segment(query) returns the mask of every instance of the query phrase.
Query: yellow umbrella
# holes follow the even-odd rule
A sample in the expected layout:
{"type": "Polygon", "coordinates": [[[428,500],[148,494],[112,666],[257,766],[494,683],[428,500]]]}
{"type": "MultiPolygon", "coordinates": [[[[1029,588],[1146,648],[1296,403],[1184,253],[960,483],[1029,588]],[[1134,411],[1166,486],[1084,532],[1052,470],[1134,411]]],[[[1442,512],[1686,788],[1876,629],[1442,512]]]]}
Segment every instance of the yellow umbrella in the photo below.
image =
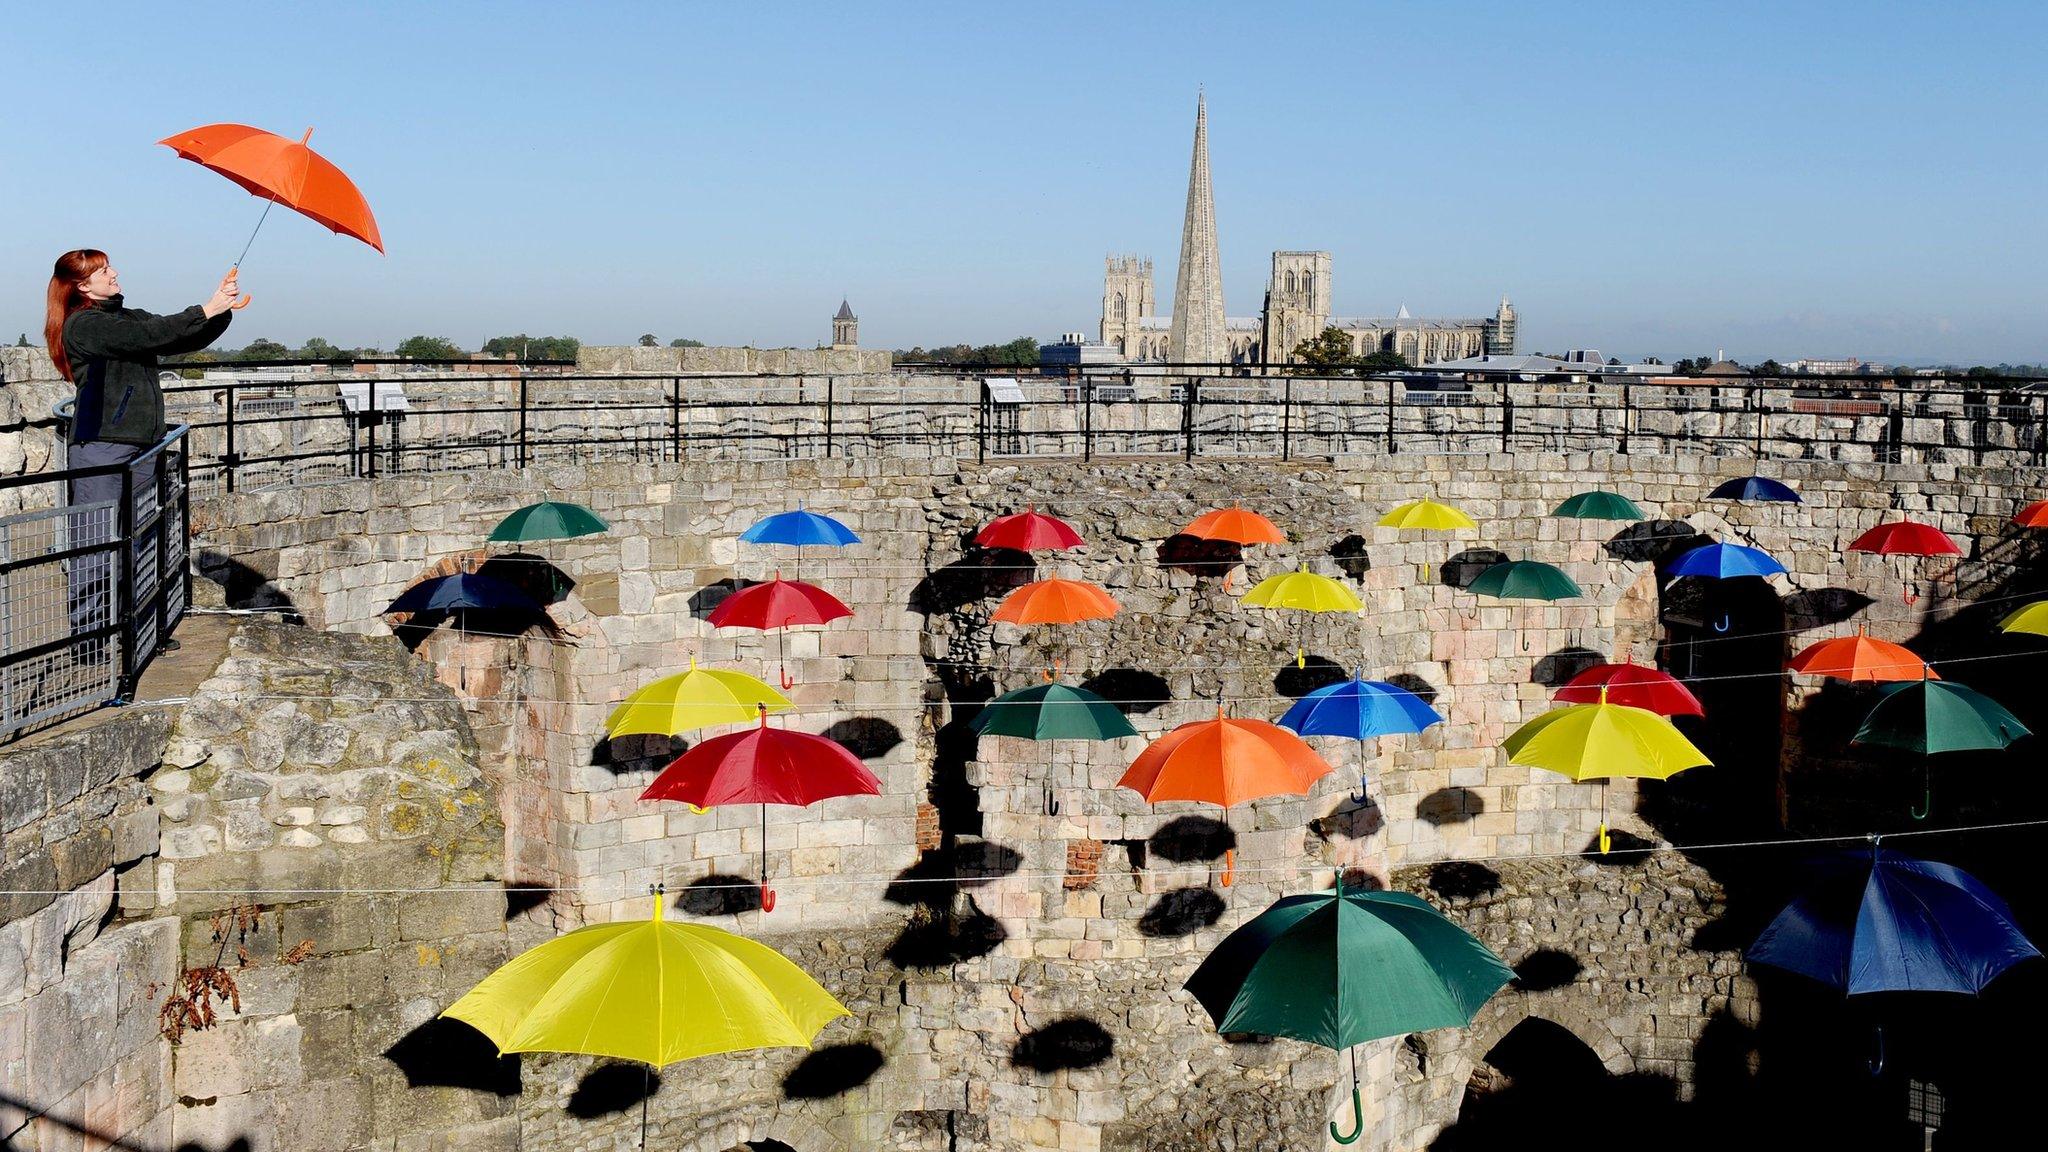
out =
{"type": "MultiPolygon", "coordinates": [[[[1401,531],[1449,531],[1465,529],[1476,529],[1477,525],[1467,514],[1447,504],[1425,499],[1411,502],[1396,507],[1378,521],[1378,526],[1394,528],[1401,531]]],[[[1432,566],[1425,563],[1423,571],[1424,582],[1432,579],[1432,566]]]]}
{"type": "Polygon", "coordinates": [[[656,680],[629,695],[609,715],[605,724],[609,737],[633,735],[671,735],[706,726],[754,721],[763,706],[770,712],[789,709],[791,702],[768,684],[750,675],[735,671],[698,668],[693,658],[688,671],[656,680]]]}
{"type": "MultiPolygon", "coordinates": [[[[492,1040],[501,1055],[522,1052],[580,1053],[640,1062],[653,1068],[704,1055],[767,1047],[810,1047],[825,1023],[850,1012],[791,961],[765,945],[710,926],[664,921],[661,892],[656,890],[652,920],[590,925],[536,946],[499,968],[441,1014],[472,1025],[492,1040]]],[[[646,1105],[643,1096],[642,1135],[645,1139],[646,1105]]]]}
{"type": "Polygon", "coordinates": [[[2010,633],[2021,633],[2048,636],[2048,601],[2039,601],[2020,608],[2004,617],[2000,623],[2000,631],[2010,633]]]}
{"type": "MultiPolygon", "coordinates": [[[[1557,772],[1575,781],[1621,777],[1663,779],[1688,768],[1711,765],[1711,761],[1665,718],[1649,710],[1609,703],[1604,685],[1598,703],[1566,706],[1545,713],[1522,725],[1504,743],[1510,763],[1557,772]]],[[[1603,854],[1609,845],[1603,785],[1599,842],[1603,854]]]]}
{"type": "MultiPolygon", "coordinates": [[[[1332,578],[1311,572],[1303,567],[1296,571],[1273,575],[1263,580],[1241,598],[1244,603],[1255,607],[1295,609],[1312,612],[1359,611],[1363,604],[1346,585],[1332,578]]],[[[1305,651],[1298,646],[1297,667],[1305,667],[1305,651]]]]}

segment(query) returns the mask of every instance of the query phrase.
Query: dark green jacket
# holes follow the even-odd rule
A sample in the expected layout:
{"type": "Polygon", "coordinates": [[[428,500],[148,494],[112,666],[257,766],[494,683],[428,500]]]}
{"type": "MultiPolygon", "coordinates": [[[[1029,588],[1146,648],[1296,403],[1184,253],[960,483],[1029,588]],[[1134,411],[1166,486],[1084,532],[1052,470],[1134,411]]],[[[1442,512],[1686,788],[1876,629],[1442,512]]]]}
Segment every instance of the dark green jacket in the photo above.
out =
{"type": "Polygon", "coordinates": [[[199,304],[165,317],[125,307],[118,295],[74,313],[64,324],[63,341],[78,395],[69,435],[70,443],[105,441],[151,447],[165,435],[164,403],[158,380],[158,356],[203,350],[230,326],[229,311],[208,320],[199,304]]]}

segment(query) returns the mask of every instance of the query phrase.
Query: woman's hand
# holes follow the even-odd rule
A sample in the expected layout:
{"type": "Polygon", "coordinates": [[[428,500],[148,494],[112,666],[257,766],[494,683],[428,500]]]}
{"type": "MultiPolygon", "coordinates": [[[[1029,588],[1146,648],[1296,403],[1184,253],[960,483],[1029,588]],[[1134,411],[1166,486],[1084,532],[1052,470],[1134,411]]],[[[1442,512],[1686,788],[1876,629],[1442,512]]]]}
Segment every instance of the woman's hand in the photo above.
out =
{"type": "Polygon", "coordinates": [[[231,268],[230,272],[223,278],[212,297],[202,307],[204,315],[210,319],[230,310],[238,310],[247,306],[253,300],[251,296],[241,294],[238,285],[238,268],[231,268]]]}

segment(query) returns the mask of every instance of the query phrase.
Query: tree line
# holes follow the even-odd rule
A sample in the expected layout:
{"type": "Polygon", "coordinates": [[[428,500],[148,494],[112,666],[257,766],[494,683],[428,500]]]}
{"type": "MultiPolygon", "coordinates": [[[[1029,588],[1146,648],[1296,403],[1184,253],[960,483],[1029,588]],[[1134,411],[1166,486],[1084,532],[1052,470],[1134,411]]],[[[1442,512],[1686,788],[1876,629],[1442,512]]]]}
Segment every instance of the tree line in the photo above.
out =
{"type": "Polygon", "coordinates": [[[1039,342],[1036,337],[1022,336],[1005,343],[975,346],[964,343],[927,349],[921,346],[892,351],[897,362],[944,365],[983,365],[995,367],[1036,367],[1040,363],[1039,342]]]}

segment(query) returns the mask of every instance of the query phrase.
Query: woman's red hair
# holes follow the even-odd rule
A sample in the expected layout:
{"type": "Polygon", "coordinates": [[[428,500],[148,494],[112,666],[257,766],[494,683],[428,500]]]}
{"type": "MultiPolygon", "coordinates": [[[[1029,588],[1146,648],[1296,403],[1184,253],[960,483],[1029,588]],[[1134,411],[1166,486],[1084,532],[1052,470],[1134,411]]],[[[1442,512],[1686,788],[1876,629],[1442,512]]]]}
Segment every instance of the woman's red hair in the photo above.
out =
{"type": "Polygon", "coordinates": [[[91,301],[81,290],[82,282],[108,264],[107,256],[99,250],[81,249],[68,252],[57,258],[48,288],[45,330],[44,334],[48,350],[58,372],[67,382],[73,378],[63,340],[63,325],[71,315],[91,305],[91,301]]]}

